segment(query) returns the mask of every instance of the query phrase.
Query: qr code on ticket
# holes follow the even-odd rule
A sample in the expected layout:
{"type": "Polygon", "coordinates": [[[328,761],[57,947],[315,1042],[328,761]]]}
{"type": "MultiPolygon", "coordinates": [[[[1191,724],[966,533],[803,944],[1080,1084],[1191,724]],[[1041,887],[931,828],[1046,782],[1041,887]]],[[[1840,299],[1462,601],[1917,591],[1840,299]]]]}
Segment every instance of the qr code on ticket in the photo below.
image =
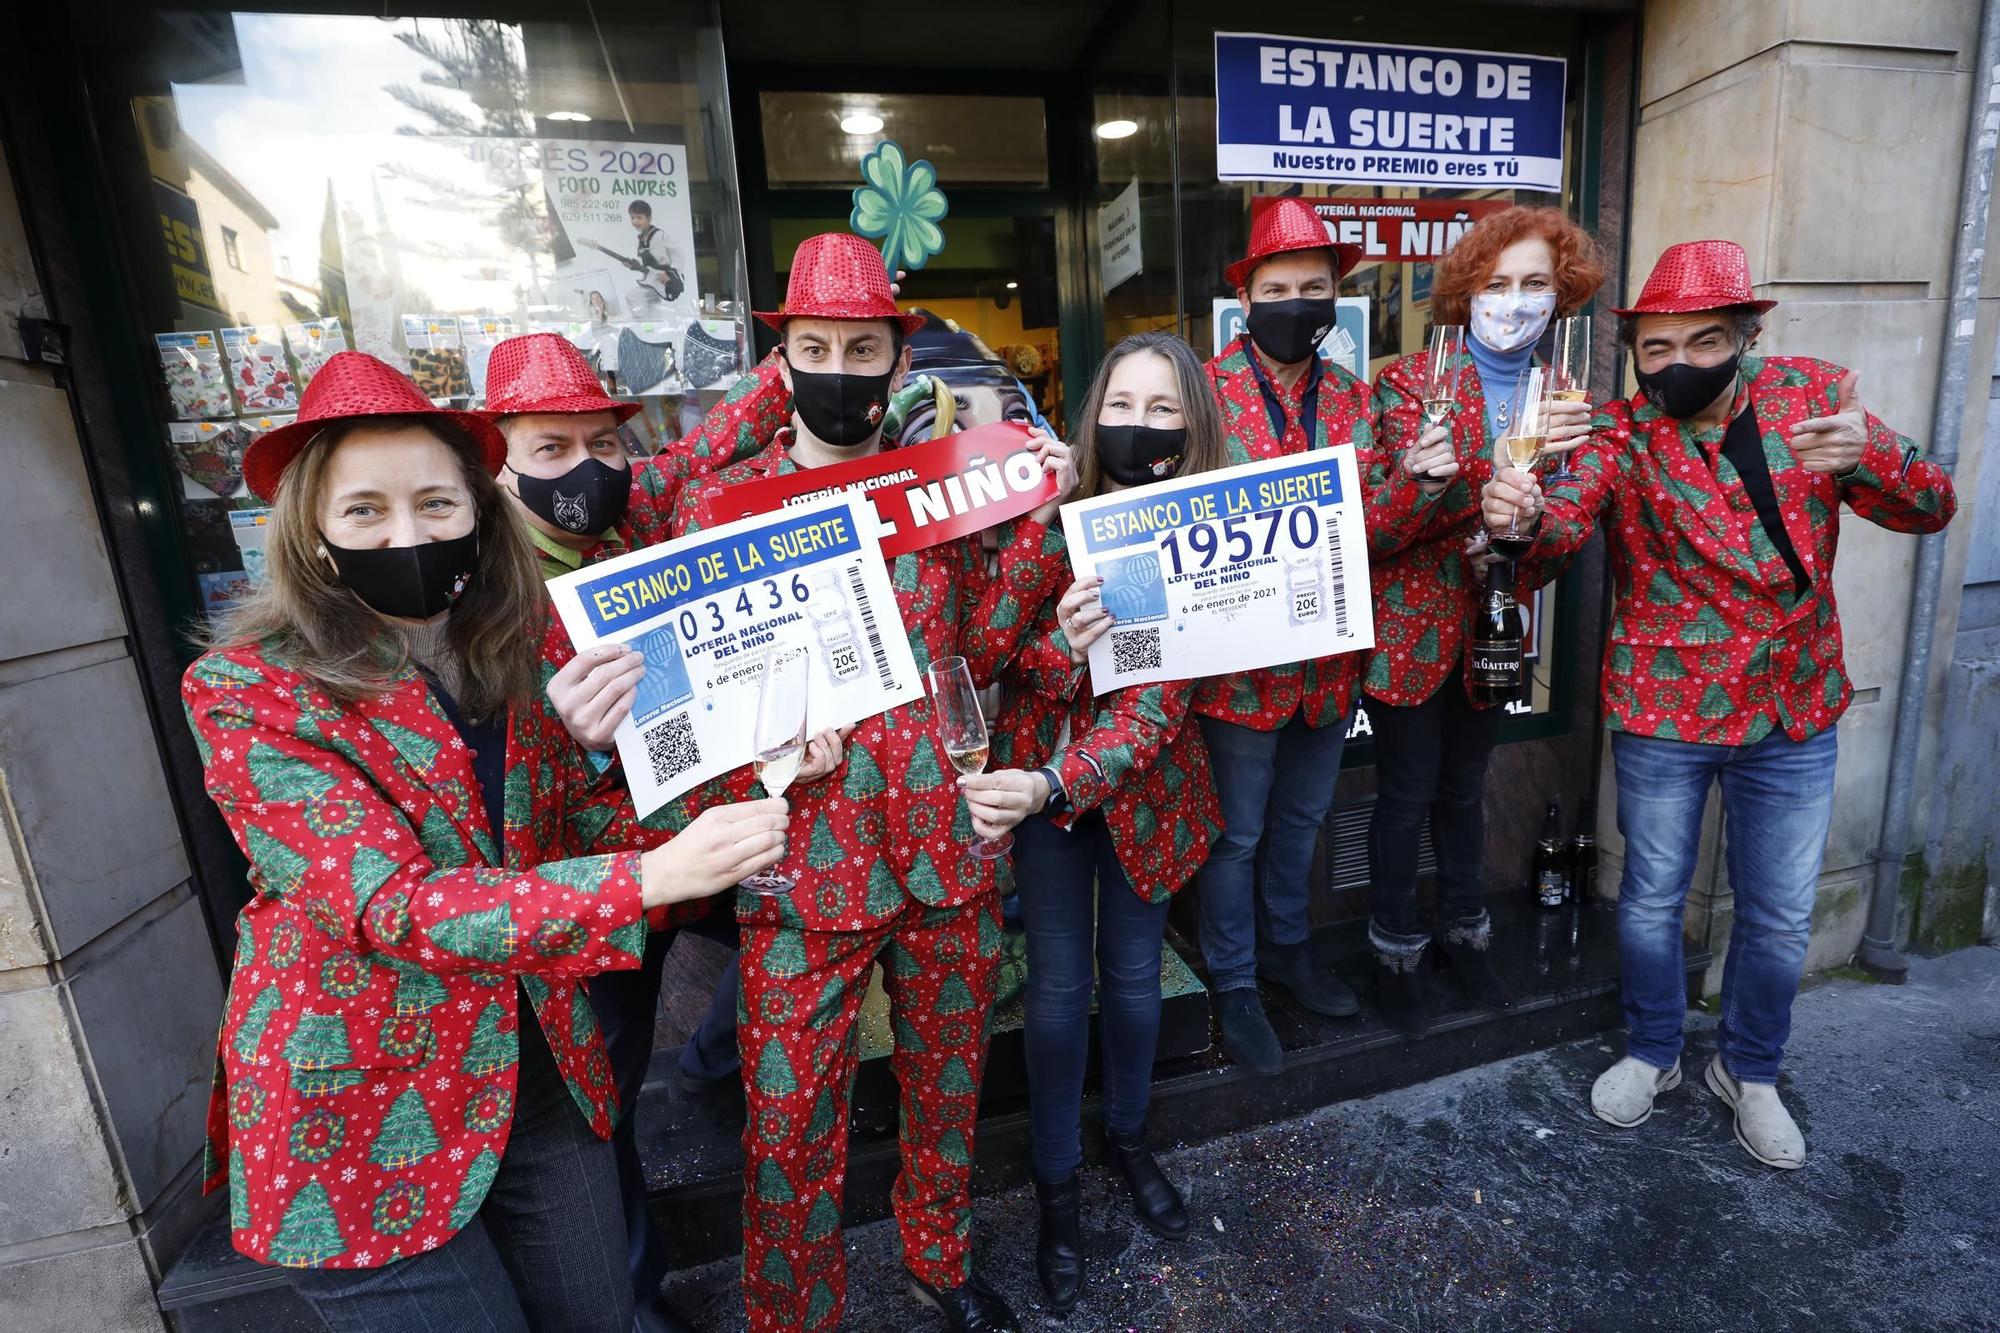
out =
{"type": "Polygon", "coordinates": [[[672,714],[663,724],[643,731],[653,779],[656,784],[666,784],[702,762],[700,746],[694,732],[692,717],[688,712],[672,714]]]}
{"type": "Polygon", "coordinates": [[[1155,627],[1114,633],[1111,637],[1114,672],[1121,673],[1162,669],[1161,631],[1155,627]]]}

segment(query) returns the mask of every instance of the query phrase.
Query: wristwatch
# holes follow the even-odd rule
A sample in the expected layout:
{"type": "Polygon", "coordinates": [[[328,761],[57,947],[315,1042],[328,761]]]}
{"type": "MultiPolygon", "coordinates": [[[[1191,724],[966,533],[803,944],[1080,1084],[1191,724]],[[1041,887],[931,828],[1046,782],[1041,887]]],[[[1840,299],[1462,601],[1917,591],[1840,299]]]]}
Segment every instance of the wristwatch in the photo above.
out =
{"type": "Polygon", "coordinates": [[[1041,811],[1045,815],[1058,816],[1068,812],[1070,806],[1069,799],[1059,774],[1053,767],[1043,766],[1032,771],[1043,776],[1049,785],[1050,794],[1041,811]]]}

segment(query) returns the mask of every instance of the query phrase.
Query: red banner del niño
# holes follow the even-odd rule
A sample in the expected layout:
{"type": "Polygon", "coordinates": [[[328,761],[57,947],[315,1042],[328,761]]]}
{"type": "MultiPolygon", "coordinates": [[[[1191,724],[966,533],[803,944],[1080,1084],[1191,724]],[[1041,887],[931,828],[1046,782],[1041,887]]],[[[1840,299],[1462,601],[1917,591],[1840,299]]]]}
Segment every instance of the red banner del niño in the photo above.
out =
{"type": "Polygon", "coordinates": [[[1058,484],[1027,447],[1031,431],[1015,423],[994,423],[928,442],[890,449],[870,457],[712,489],[704,494],[711,524],[769,512],[845,490],[860,490],[872,503],[880,521],[880,547],[886,560],[964,536],[1025,513],[1057,496],[1058,484]]]}
{"type": "MultiPolygon", "coordinates": [[[[1442,257],[1474,223],[1484,217],[1512,205],[1504,199],[1404,199],[1359,197],[1307,198],[1334,241],[1361,247],[1364,260],[1390,263],[1433,262],[1442,257]]],[[[1253,217],[1275,204],[1280,196],[1256,196],[1251,200],[1253,217]]]]}

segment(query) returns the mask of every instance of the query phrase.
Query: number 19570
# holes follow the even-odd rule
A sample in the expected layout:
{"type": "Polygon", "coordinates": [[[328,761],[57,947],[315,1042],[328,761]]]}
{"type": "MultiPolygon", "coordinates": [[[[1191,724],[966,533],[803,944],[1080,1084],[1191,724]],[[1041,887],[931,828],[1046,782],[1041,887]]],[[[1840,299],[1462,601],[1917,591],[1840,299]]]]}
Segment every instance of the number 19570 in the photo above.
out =
{"type": "Polygon", "coordinates": [[[1258,555],[1273,555],[1281,537],[1292,547],[1302,551],[1314,549],[1320,537],[1320,519],[1313,505],[1300,505],[1285,509],[1272,509],[1193,524],[1184,529],[1170,532],[1160,539],[1160,548],[1172,562],[1174,576],[1180,576],[1189,566],[1196,570],[1209,570],[1219,559],[1226,564],[1237,564],[1258,555]],[[1188,556],[1184,567],[1183,543],[1188,556]]]}

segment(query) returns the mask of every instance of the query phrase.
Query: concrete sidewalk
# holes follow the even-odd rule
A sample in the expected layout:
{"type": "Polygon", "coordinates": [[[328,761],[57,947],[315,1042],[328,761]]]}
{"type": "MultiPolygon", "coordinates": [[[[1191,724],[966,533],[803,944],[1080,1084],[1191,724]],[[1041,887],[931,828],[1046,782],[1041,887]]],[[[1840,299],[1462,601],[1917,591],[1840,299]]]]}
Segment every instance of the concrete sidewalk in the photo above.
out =
{"type": "MultiPolygon", "coordinates": [[[[1804,1170],[1781,1174],[1758,1165],[1734,1142],[1728,1113],[1699,1082],[1713,1048],[1712,1021],[1695,1014],[1682,1084],[1638,1131],[1616,1131],[1589,1115],[1589,1083],[1621,1048],[1618,1036],[1526,1056],[1168,1155],[1199,1222],[1191,1239],[1160,1242],[1132,1221],[1122,1189],[1088,1168],[1084,1209],[1092,1285],[1067,1321],[1041,1315],[1032,1264],[1036,1211],[1028,1190],[977,1200],[979,1268],[1033,1328],[1083,1330],[1647,1330],[2000,1330],[2000,949],[1976,948],[1917,963],[1901,989],[1835,979],[1800,996],[1783,1089],[1812,1151],[1804,1170]]],[[[931,1329],[938,1321],[905,1296],[892,1223],[850,1231],[849,1330],[931,1329]]],[[[676,1275],[669,1296],[705,1328],[742,1328],[734,1259],[676,1275]]]]}

